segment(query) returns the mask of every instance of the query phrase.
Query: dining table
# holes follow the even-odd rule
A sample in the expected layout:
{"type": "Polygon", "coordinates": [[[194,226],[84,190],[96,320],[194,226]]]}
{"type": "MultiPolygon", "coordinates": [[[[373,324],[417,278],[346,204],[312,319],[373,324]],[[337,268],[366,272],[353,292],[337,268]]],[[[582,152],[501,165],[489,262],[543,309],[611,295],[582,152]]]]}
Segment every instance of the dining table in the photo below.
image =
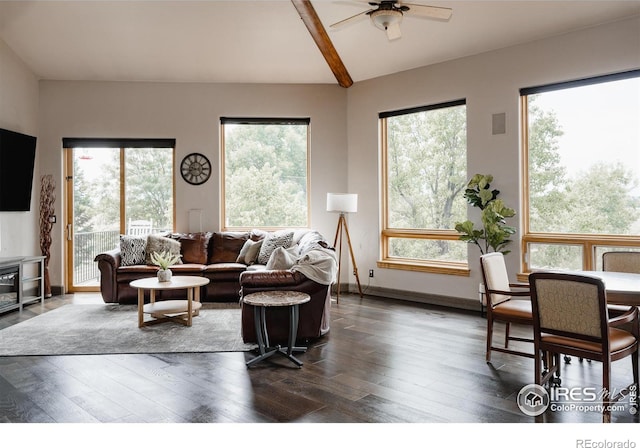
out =
{"type": "Polygon", "coordinates": [[[640,306],[640,274],[636,273],[631,273],[608,271],[590,271],[564,271],[572,274],[589,276],[598,278],[602,280],[605,287],[607,298],[607,303],[614,305],[640,306]]]}

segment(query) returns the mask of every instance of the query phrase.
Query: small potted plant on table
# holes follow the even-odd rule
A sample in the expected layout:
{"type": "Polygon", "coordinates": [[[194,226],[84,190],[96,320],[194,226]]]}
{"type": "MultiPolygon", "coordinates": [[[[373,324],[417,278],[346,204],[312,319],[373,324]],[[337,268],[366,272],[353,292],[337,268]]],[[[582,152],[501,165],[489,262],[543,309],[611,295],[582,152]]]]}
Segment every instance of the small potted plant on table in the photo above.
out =
{"type": "Polygon", "coordinates": [[[153,264],[159,266],[160,270],[157,272],[158,281],[163,282],[167,282],[171,281],[172,275],[172,271],[168,268],[178,262],[181,256],[179,255],[173,254],[169,251],[163,251],[159,253],[155,252],[151,253],[150,257],[153,264]]]}

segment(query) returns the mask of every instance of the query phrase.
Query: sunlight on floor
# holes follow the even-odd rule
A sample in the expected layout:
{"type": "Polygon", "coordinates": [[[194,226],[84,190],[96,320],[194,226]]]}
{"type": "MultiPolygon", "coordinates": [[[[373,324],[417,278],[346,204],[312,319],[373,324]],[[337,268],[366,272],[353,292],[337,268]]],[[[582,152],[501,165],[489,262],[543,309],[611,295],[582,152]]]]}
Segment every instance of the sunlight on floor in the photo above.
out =
{"type": "Polygon", "coordinates": [[[65,295],[71,299],[70,303],[75,304],[105,304],[99,292],[82,292],[80,293],[76,293],[65,295]]]}

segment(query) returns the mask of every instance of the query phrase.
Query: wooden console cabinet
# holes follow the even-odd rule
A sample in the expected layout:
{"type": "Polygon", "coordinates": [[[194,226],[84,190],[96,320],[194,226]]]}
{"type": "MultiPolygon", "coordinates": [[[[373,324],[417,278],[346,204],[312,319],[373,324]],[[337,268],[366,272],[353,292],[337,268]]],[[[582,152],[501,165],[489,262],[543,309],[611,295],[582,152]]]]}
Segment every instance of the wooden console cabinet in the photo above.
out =
{"type": "Polygon", "coordinates": [[[45,256],[26,256],[24,257],[0,257],[0,299],[0,313],[15,309],[22,309],[24,305],[39,301],[44,304],[44,264],[45,256]]]}

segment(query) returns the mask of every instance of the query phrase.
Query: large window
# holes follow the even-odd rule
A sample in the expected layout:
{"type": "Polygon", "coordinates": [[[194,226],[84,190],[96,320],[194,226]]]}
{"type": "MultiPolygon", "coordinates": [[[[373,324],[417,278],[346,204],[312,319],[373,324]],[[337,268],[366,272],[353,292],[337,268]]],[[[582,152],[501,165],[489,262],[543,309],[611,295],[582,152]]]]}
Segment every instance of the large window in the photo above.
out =
{"type": "Polygon", "coordinates": [[[307,227],[309,222],[308,177],[309,119],[267,119],[221,118],[223,167],[223,227],[227,229],[258,228],[307,227]]]}
{"type": "Polygon", "coordinates": [[[570,269],[598,269],[601,265],[601,254],[607,250],[640,250],[640,125],[640,70],[612,75],[521,90],[523,120],[524,176],[524,210],[523,261],[524,273],[539,268],[570,269]]]}
{"type": "Polygon", "coordinates": [[[463,195],[467,180],[466,157],[466,104],[464,100],[380,114],[383,192],[382,219],[382,238],[380,267],[450,273],[464,275],[468,274],[467,257],[467,243],[459,241],[459,234],[454,230],[455,222],[467,220],[467,206],[463,195]]]}

